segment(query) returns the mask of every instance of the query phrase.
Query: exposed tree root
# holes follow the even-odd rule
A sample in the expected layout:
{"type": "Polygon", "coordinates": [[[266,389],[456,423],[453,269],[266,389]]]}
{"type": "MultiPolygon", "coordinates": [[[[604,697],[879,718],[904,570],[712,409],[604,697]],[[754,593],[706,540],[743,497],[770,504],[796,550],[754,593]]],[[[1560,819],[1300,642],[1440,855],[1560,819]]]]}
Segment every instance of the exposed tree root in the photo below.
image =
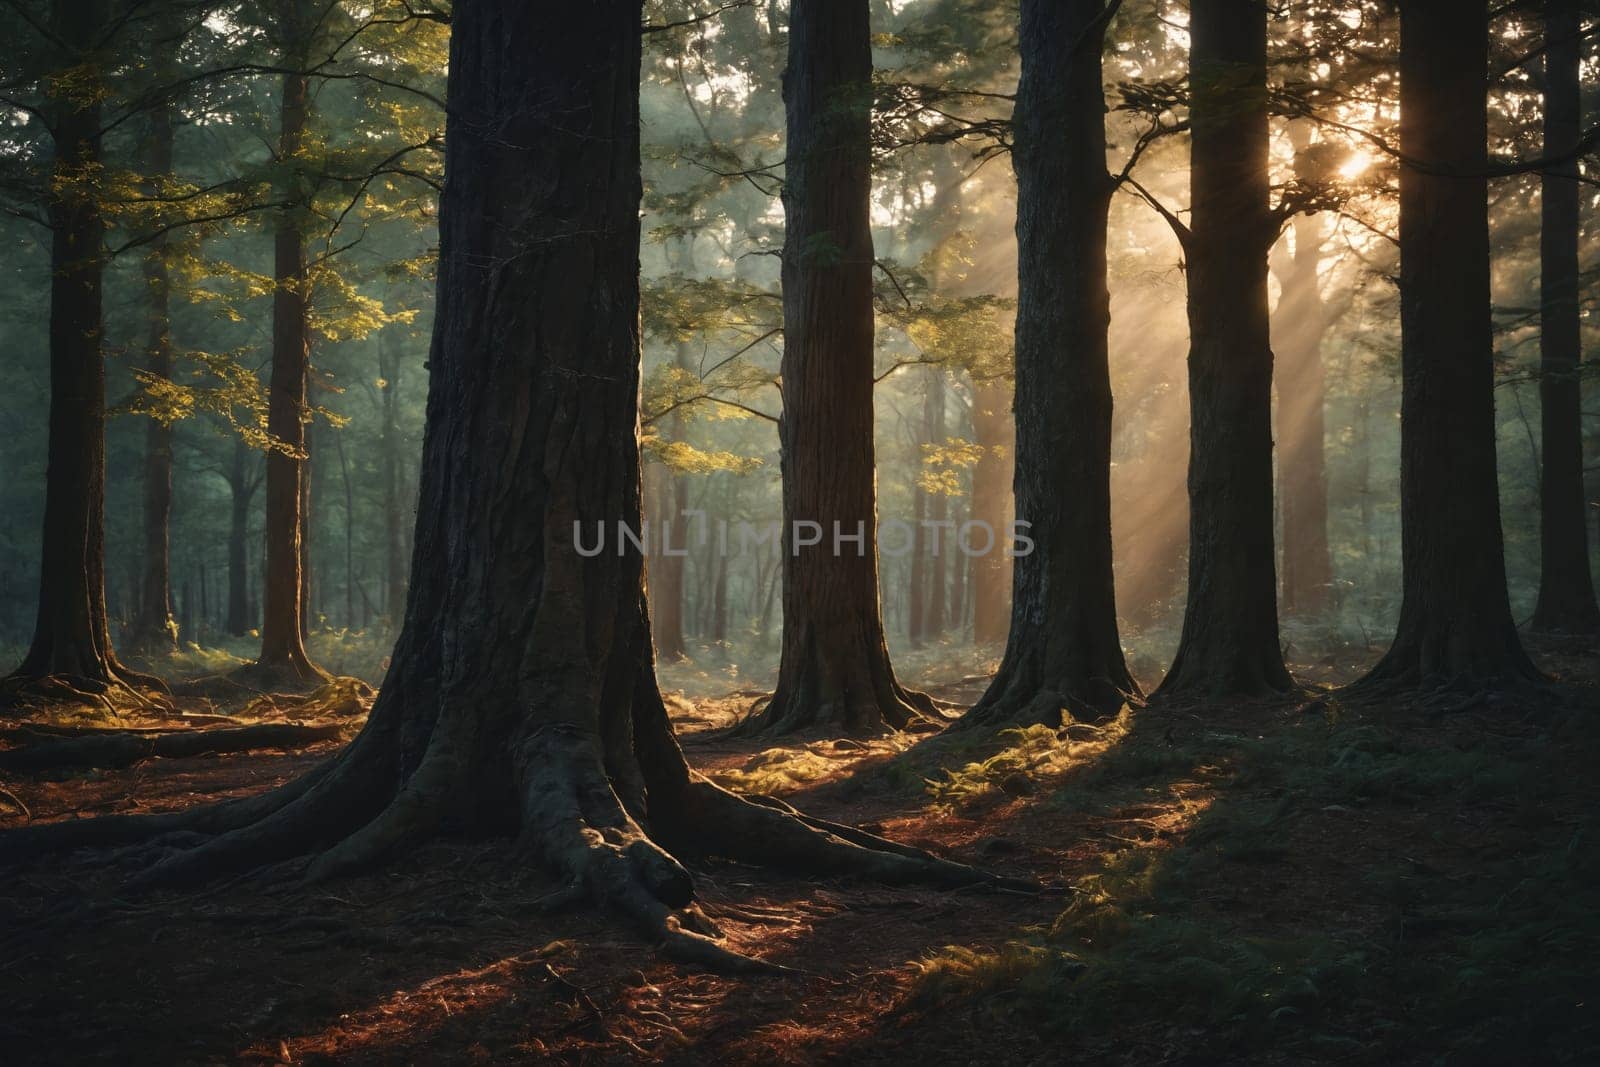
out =
{"type": "Polygon", "coordinates": [[[1426,676],[1414,669],[1390,669],[1381,661],[1378,668],[1340,691],[1341,699],[1364,703],[1406,703],[1433,714],[1443,715],[1526,703],[1546,706],[1551,702],[1554,691],[1549,680],[1530,666],[1527,672],[1515,668],[1499,673],[1478,675],[1462,673],[1450,677],[1426,676]]]}
{"type": "Polygon", "coordinates": [[[22,717],[51,705],[80,705],[111,718],[129,711],[171,710],[170,691],[160,679],[129,670],[117,664],[110,681],[83,676],[59,674],[40,676],[14,674],[0,680],[0,716],[22,717]]]}
{"type": "Polygon", "coordinates": [[[0,833],[0,862],[17,863],[42,855],[88,848],[110,847],[156,841],[178,834],[218,835],[254,823],[313,789],[335,765],[332,759],[297,779],[264,793],[171,813],[99,816],[14,829],[0,833]]]}
{"type": "Polygon", "coordinates": [[[1129,680],[1127,688],[1120,687],[1107,678],[1095,678],[1078,684],[1059,680],[1045,685],[1028,676],[1001,674],[982,697],[951,729],[956,730],[991,729],[1044,725],[1055,729],[1070,721],[1103,722],[1115,718],[1125,705],[1143,706],[1143,699],[1136,684],[1129,680]]]}
{"type": "Polygon", "coordinates": [[[286,662],[253,662],[239,667],[224,677],[246,690],[261,694],[269,693],[308,694],[321,688],[332,680],[332,676],[307,660],[293,660],[286,662]]]}
{"type": "Polygon", "coordinates": [[[151,757],[175,758],[272,748],[297,748],[340,737],[341,724],[308,725],[291,723],[265,723],[239,727],[170,732],[126,731],[105,731],[99,734],[49,741],[0,751],[0,770],[30,772],[99,768],[122,768],[151,757]]]}
{"type": "Polygon", "coordinates": [[[731,737],[782,736],[823,729],[832,735],[871,736],[898,730],[921,732],[940,729],[951,720],[927,694],[904,688],[888,672],[873,677],[872,684],[832,688],[815,679],[797,686],[792,693],[781,689],[766,700],[754,701],[747,716],[728,730],[731,737]]]}
{"type": "MultiPolygon", "coordinates": [[[[568,887],[539,903],[546,908],[593,901],[627,920],[671,959],[721,973],[751,974],[783,972],[779,965],[745,956],[725,945],[716,924],[697,906],[692,876],[670,850],[765,865],[813,877],[859,877],[886,883],[1037,891],[1032,883],[1007,879],[851,827],[804,815],[778,799],[735,796],[678,763],[675,772],[649,778],[649,815],[625,802],[590,730],[551,722],[532,729],[511,757],[520,783],[520,843],[568,887]]],[[[191,884],[308,855],[307,880],[317,881],[368,868],[390,854],[441,831],[444,812],[454,811],[449,785],[460,778],[448,727],[441,725],[419,766],[399,787],[382,772],[385,736],[374,729],[314,775],[269,794],[170,816],[114,817],[0,832],[0,857],[15,859],[65,848],[150,841],[159,860],[135,880],[142,886],[191,884]]],[[[635,744],[675,746],[663,714],[657,730],[643,729],[635,744]]]]}

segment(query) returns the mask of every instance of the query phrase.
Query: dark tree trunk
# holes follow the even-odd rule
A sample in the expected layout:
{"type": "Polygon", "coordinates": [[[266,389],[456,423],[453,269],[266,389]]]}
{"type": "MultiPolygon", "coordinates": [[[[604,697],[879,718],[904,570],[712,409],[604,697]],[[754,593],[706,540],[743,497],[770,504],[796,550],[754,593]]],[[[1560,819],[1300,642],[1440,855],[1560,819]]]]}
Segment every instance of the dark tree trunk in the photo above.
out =
{"type": "Polygon", "coordinates": [[[1258,0],[1194,0],[1191,11],[1191,227],[1184,241],[1188,267],[1190,437],[1189,486],[1189,579],[1182,635],[1172,667],[1159,688],[1158,696],[1212,699],[1280,693],[1293,688],[1279,644],[1274,533],[1272,410],[1272,355],[1269,332],[1268,254],[1278,231],[1269,196],[1266,67],[1266,7],[1258,0]]]}
{"type": "MultiPolygon", "coordinates": [[[[309,350],[308,284],[303,238],[297,209],[287,206],[276,219],[272,350],[268,426],[275,443],[266,458],[265,536],[266,554],[263,590],[262,647],[257,663],[247,670],[261,681],[293,685],[316,684],[327,676],[309,660],[304,643],[305,611],[303,491],[309,350]]],[[[309,78],[298,72],[282,75],[279,151],[282,166],[290,168],[303,143],[309,104],[309,78]]],[[[298,39],[299,0],[284,0],[285,37],[298,39]]]]}
{"type": "Polygon", "coordinates": [[[178,829],[211,836],[150,871],[152,881],[191,879],[317,852],[311,880],[362,867],[437,832],[519,832],[525,848],[570,885],[562,898],[591,898],[623,913],[673,955],[724,969],[761,966],[724,948],[693,903],[693,880],[668,849],[716,854],[814,872],[958,886],[993,880],[979,872],[850,828],[804,817],[782,803],[743,801],[689,770],[677,745],[656,684],[639,552],[578,554],[574,526],[640,522],[640,479],[637,432],[640,347],[638,293],[640,4],[544,5],[457,0],[453,15],[439,275],[415,562],[406,616],[385,683],[360,738],[324,767],[272,793],[168,816],[79,820],[0,835],[0,854],[122,840],[178,829]]]}
{"type": "Polygon", "coordinates": [[[344,493],[344,598],[345,602],[344,619],[346,627],[353,628],[355,581],[353,544],[354,540],[353,503],[354,495],[350,467],[341,432],[335,439],[342,474],[344,493]]]}
{"type": "MultiPolygon", "coordinates": [[[[1538,631],[1593,634],[1600,632],[1600,619],[1589,562],[1586,504],[1583,485],[1579,263],[1579,203],[1578,160],[1545,170],[1542,177],[1541,284],[1541,428],[1543,467],[1541,474],[1541,564],[1539,594],[1531,628],[1538,631]]],[[[1576,150],[1581,132],[1579,0],[1545,0],[1544,153],[1554,157],[1576,150]]]]}
{"type": "Polygon", "coordinates": [[[1401,5],[1401,153],[1411,162],[1400,170],[1400,222],[1402,358],[1401,442],[1402,604],[1394,642],[1367,682],[1408,688],[1467,687],[1526,682],[1537,677],[1515,631],[1507,596],[1497,482],[1486,169],[1486,77],[1488,30],[1486,8],[1450,0],[1405,0],[1401,5]]]}
{"type": "Polygon", "coordinates": [[[1118,634],[1112,566],[1110,507],[1111,393],[1108,360],[1107,215],[1114,184],[1106,171],[1102,62],[1105,28],[1103,0],[1023,0],[1020,43],[1022,67],[1016,108],[1014,164],[1018,181],[1018,304],[1016,324],[1016,512],[1036,546],[1014,561],[1013,606],[1008,642],[999,673],[962,725],[1023,722],[1059,725],[1063,711],[1096,717],[1115,712],[1138,687],[1127,670],[1118,634]]]}
{"type": "MultiPolygon", "coordinates": [[[[147,420],[143,480],[143,552],[141,586],[131,643],[145,653],[171,652],[176,649],[178,634],[171,603],[170,544],[174,427],[169,423],[153,418],[147,420]]],[[[170,282],[166,237],[162,236],[151,242],[144,261],[145,288],[150,302],[148,313],[147,372],[163,380],[172,377],[172,351],[169,314],[170,282]]],[[[170,106],[163,104],[151,111],[151,128],[145,163],[153,175],[166,176],[172,171],[173,129],[170,106]]]]}
{"type": "MultiPolygon", "coordinates": [[[[105,474],[105,370],[102,351],[103,220],[92,175],[100,160],[101,109],[96,91],[73,80],[70,94],[55,101],[50,121],[55,153],[48,210],[52,236],[49,325],[50,391],[48,458],[36,628],[27,654],[4,688],[13,695],[29,688],[98,697],[110,690],[129,693],[128,682],[154,682],[120,666],[111,644],[106,598],[104,518],[105,474]]],[[[102,9],[99,0],[57,1],[54,16],[58,37],[88,54],[102,9]]]]}
{"type": "Polygon", "coordinates": [[[784,732],[811,727],[871,734],[935,714],[931,701],[898,685],[885,644],[878,589],[873,421],[873,249],[869,223],[871,74],[870,30],[866,0],[832,4],[804,3],[791,9],[784,89],[788,141],[784,190],[786,233],[782,262],[784,345],[781,367],[784,396],[780,426],[784,514],[783,637],[778,688],[765,710],[748,721],[752,729],[784,732]],[[799,545],[796,523],[817,523],[822,532],[817,545],[799,545]]]}
{"type": "MultiPolygon", "coordinates": [[[[402,496],[401,445],[397,414],[398,396],[402,371],[400,354],[384,343],[384,335],[380,333],[378,340],[381,377],[384,383],[381,391],[382,417],[381,439],[384,488],[386,590],[384,596],[384,606],[391,628],[398,628],[405,604],[407,555],[405,548],[404,509],[402,496]]],[[[353,625],[353,609],[346,624],[353,625]]]]}
{"type": "Polygon", "coordinates": [[[1318,268],[1321,260],[1322,224],[1316,215],[1299,215],[1293,223],[1294,249],[1280,275],[1281,295],[1275,314],[1274,335],[1279,356],[1277,381],[1279,454],[1277,468],[1278,495],[1282,532],[1282,608],[1287,615],[1314,616],[1327,610],[1332,581],[1331,560],[1327,529],[1328,509],[1325,463],[1325,379],[1321,348],[1329,320],[1319,291],[1318,268]]]}
{"type": "Polygon", "coordinates": [[[240,440],[235,442],[228,480],[230,491],[230,522],[228,542],[228,593],[226,629],[231,636],[244,636],[254,625],[254,614],[250,602],[248,556],[249,507],[257,484],[250,470],[251,450],[240,440]]]}
{"type": "MultiPolygon", "coordinates": [[[[312,463],[316,430],[314,421],[305,424],[304,455],[300,465],[300,572],[301,594],[300,629],[302,640],[309,636],[309,620],[314,611],[311,536],[313,525],[313,483],[317,469],[312,463]]],[[[310,389],[309,362],[306,401],[308,409],[313,402],[310,389]]]]}
{"type": "Polygon", "coordinates": [[[973,472],[972,519],[987,525],[996,539],[988,552],[971,556],[969,581],[974,641],[979,644],[997,644],[1006,640],[1010,606],[1007,593],[1011,576],[1011,559],[1004,550],[1008,542],[1008,487],[1012,484],[1015,441],[1010,415],[1011,395],[1003,381],[989,380],[974,383],[973,422],[975,443],[982,448],[973,472]]]}

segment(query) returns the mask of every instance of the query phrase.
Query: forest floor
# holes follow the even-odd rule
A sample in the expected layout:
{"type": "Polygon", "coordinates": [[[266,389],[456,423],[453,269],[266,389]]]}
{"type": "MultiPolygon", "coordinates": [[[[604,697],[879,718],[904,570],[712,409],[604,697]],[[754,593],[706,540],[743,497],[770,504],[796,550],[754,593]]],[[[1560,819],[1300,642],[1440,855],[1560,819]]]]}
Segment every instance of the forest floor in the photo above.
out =
{"type": "MultiPolygon", "coordinates": [[[[307,889],[240,880],[193,892],[124,893],[131,858],[86,852],[31,862],[0,874],[0,1057],[9,1063],[873,1062],[1008,1063],[1594,1062],[1600,1053],[1600,656],[1592,647],[1538,645],[1540,663],[1563,682],[1544,697],[1447,708],[1358,705],[1324,694],[1273,704],[1131,711],[1111,724],[973,737],[770,744],[727,740],[717,731],[749,704],[750,695],[673,702],[690,762],[735,788],[779,794],[802,808],[1046,886],[1038,895],[904,888],[814,880],[716,862],[696,866],[703,901],[739,949],[799,971],[780,978],[721,978],[666,963],[612,918],[585,908],[551,916],[533,904],[559,887],[497,843],[435,843],[368,875],[307,889]]],[[[324,740],[306,749],[143,760],[121,769],[0,776],[0,826],[101,814],[175,809],[268,788],[310,768],[340,742],[324,740]]],[[[972,677],[935,689],[940,699],[970,704],[984,683],[972,677]]],[[[254,719],[292,714],[256,705],[254,719]]]]}

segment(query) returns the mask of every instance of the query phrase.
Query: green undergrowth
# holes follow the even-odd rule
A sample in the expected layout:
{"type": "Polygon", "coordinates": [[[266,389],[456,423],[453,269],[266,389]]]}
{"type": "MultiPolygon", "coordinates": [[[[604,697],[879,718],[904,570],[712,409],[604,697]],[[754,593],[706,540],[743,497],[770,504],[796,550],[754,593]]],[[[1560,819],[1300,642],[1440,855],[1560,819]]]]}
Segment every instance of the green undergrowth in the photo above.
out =
{"type": "MultiPolygon", "coordinates": [[[[1073,902],[1049,927],[1024,929],[996,951],[951,947],[922,959],[913,1006],[968,1004],[1087,1051],[1144,1049],[1140,1057],[1387,1062],[1593,1062],[1600,1045],[1600,861],[1593,767],[1600,754],[1600,722],[1594,708],[1523,718],[1426,719],[1408,712],[1342,712],[1336,704],[1308,714],[1264,713],[1260,728],[1234,732],[1192,718],[1176,724],[1145,711],[1128,737],[1058,780],[1041,802],[1092,820],[1185,797],[1193,814],[1177,835],[1106,852],[1098,870],[1077,880],[1073,902]]],[[[1032,767],[1051,758],[1041,736],[1024,735],[1014,749],[950,775],[944,790],[983,789],[1016,761],[1032,767]]]]}
{"type": "MultiPolygon", "coordinates": [[[[1030,796],[1039,792],[1073,768],[1101,756],[1128,736],[1132,714],[1125,705],[1119,717],[1101,726],[1069,722],[1061,728],[1038,725],[1002,730],[998,738],[1004,747],[982,758],[970,759],[955,766],[943,765],[934,777],[924,777],[921,784],[936,804],[956,808],[973,808],[1008,797],[1030,796]]],[[[961,760],[964,754],[957,738],[957,744],[938,749],[930,747],[928,755],[946,764],[961,760]]]]}

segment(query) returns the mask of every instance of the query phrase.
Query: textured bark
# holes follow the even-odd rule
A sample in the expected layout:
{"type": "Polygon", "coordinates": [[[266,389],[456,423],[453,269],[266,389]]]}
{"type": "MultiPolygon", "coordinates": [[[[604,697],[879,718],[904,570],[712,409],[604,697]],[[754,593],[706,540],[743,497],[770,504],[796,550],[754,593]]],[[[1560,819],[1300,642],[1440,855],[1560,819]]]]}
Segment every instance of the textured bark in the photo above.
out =
{"type": "Polygon", "coordinates": [[[1516,634],[1507,596],[1497,482],[1486,172],[1486,77],[1488,28],[1485,8],[1449,0],[1405,0],[1401,6],[1401,145],[1400,212],[1402,363],[1401,442],[1402,604],[1394,643],[1367,680],[1406,688],[1481,687],[1527,682],[1537,676],[1516,634]]]}
{"type": "Polygon", "coordinates": [[[1189,487],[1189,580],[1182,635],[1174,661],[1156,696],[1209,699],[1277,694],[1293,687],[1279,645],[1274,527],[1271,403],[1273,357],[1269,337],[1268,254],[1278,228],[1269,200],[1266,68],[1266,7],[1257,0],[1195,0],[1191,8],[1191,225],[1185,244],[1188,272],[1190,434],[1189,487]]]}
{"type": "Polygon", "coordinates": [[[814,727],[866,734],[903,726],[934,713],[931,701],[898,685],[886,649],[878,589],[872,375],[874,317],[872,303],[873,248],[869,224],[871,61],[867,0],[832,4],[802,3],[791,9],[784,89],[788,137],[784,191],[786,234],[782,260],[784,348],[781,366],[784,400],[780,425],[784,515],[783,637],[778,688],[766,708],[748,721],[748,729],[781,732],[814,727]],[[822,529],[820,544],[803,547],[793,535],[798,522],[816,522],[822,529]],[[835,542],[835,529],[844,537],[862,536],[862,541],[835,542]]]}
{"type": "MultiPolygon", "coordinates": [[[[400,352],[386,343],[384,334],[380,332],[378,342],[380,375],[384,383],[381,392],[381,438],[384,493],[386,590],[384,596],[384,609],[392,629],[398,627],[404,609],[408,560],[405,548],[404,507],[400,466],[402,445],[397,416],[398,396],[402,372],[400,352]]],[[[353,625],[353,609],[349,613],[353,625]]]]}
{"type": "Polygon", "coordinates": [[[986,524],[997,536],[992,551],[972,556],[969,561],[969,582],[974,641],[979,644],[998,644],[1006,639],[1010,608],[1008,592],[1011,580],[1012,560],[1003,550],[1002,537],[1009,529],[1008,506],[1013,475],[1015,440],[1010,411],[1011,395],[1003,380],[983,380],[974,383],[973,420],[975,442],[982,450],[973,472],[972,519],[986,524]]]}
{"type": "MultiPolygon", "coordinates": [[[[79,87],[73,96],[56,99],[49,115],[55,152],[48,213],[52,234],[49,328],[50,392],[48,455],[37,621],[28,654],[3,687],[9,693],[52,679],[66,691],[97,696],[111,690],[126,691],[128,682],[153,682],[121,667],[111,646],[105,589],[105,369],[102,354],[103,220],[93,176],[100,159],[101,107],[92,90],[79,87]]],[[[88,53],[102,8],[99,0],[70,3],[58,0],[54,13],[55,31],[61,40],[88,53]]]]}
{"type": "MultiPolygon", "coordinates": [[[[272,357],[269,384],[268,429],[276,444],[266,457],[265,550],[261,653],[249,672],[275,684],[308,685],[325,680],[327,674],[310,662],[304,646],[305,604],[303,487],[309,358],[308,285],[304,242],[297,211],[293,206],[282,209],[275,223],[272,357]]],[[[282,165],[290,169],[303,144],[309,105],[309,79],[301,73],[282,75],[279,154],[282,165]]],[[[291,45],[284,50],[292,56],[303,31],[301,0],[282,0],[280,32],[291,45]]]]}
{"type": "Polygon", "coordinates": [[[230,521],[228,543],[228,591],[226,629],[231,636],[242,636],[255,626],[250,602],[248,558],[248,530],[250,502],[259,483],[251,470],[251,450],[241,440],[235,442],[227,479],[230,491],[230,521]]]}
{"type": "MultiPolygon", "coordinates": [[[[300,586],[301,590],[300,631],[303,640],[309,636],[309,620],[314,611],[311,534],[314,524],[314,482],[318,468],[313,463],[313,454],[317,435],[315,423],[307,421],[304,431],[304,455],[300,464],[300,586]]],[[[306,402],[308,412],[314,403],[310,383],[311,378],[308,358],[306,402]]]]}
{"type": "MultiPolygon", "coordinates": [[[[1583,478],[1579,260],[1580,190],[1577,159],[1543,171],[1541,183],[1541,457],[1541,563],[1539,593],[1531,628],[1537,631],[1600,634],[1600,619],[1589,561],[1587,520],[1583,478]]],[[[1575,150],[1581,134],[1579,7],[1577,0],[1545,0],[1544,154],[1555,158],[1575,150]]]]}
{"type": "Polygon", "coordinates": [[[1105,18],[1104,0],[1023,0],[1021,42],[1022,72],[1016,108],[1014,161],[1018,182],[1018,303],[1016,333],[1016,512],[1036,547],[1015,560],[1010,634],[1000,670],[984,696],[962,721],[963,726],[1015,722],[1060,724],[1063,710],[1092,718],[1111,713],[1139,689],[1127,670],[1118,634],[1113,576],[1110,510],[1111,391],[1107,347],[1109,315],[1105,229],[1113,182],[1107,172],[1102,77],[1105,18]]]}
{"type": "Polygon", "coordinates": [[[850,828],[806,817],[775,800],[746,801],[690,772],[676,743],[655,681],[639,551],[580,556],[573,525],[640,520],[638,263],[640,4],[545,6],[457,0],[453,12],[439,275],[415,559],[406,617],[386,680],[362,733],[336,760],[272,793],[169,816],[80,820],[0,834],[0,855],[143,838],[172,830],[205,837],[150,871],[149,882],[195,879],[314,853],[312,880],[360,868],[435,832],[519,832],[526,848],[570,885],[559,899],[589,898],[621,912],[675,957],[723,969],[771,968],[727,950],[693,904],[693,879],[668,850],[707,852],[829,875],[852,874],[957,887],[997,881],[981,872],[850,828]]]}
{"type": "MultiPolygon", "coordinates": [[[[170,539],[174,430],[170,424],[151,418],[145,428],[142,517],[144,539],[139,603],[130,643],[144,652],[170,652],[176,650],[178,634],[171,606],[170,539]]],[[[143,266],[146,295],[150,302],[147,312],[148,334],[145,370],[161,379],[172,376],[172,350],[170,330],[170,273],[167,257],[167,239],[164,235],[151,242],[143,266]]],[[[152,174],[165,176],[172,170],[173,128],[170,107],[164,104],[151,111],[146,163],[152,174]]]]}
{"type": "Polygon", "coordinates": [[[1274,317],[1274,343],[1279,356],[1277,372],[1278,461],[1277,466],[1278,501],[1282,531],[1282,608],[1285,614],[1314,616],[1327,610],[1332,581],[1325,458],[1325,377],[1321,348],[1330,320],[1320,294],[1318,273],[1324,229],[1318,216],[1300,214],[1293,222],[1294,248],[1279,276],[1282,289],[1274,317]]]}

